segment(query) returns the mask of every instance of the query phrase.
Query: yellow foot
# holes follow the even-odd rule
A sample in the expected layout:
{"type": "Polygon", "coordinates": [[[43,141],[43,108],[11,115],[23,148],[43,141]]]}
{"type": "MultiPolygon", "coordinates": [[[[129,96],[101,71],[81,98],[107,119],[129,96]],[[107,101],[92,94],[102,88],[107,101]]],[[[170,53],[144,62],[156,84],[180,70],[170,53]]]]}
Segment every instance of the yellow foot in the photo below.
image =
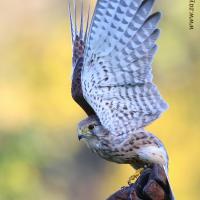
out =
{"type": "Polygon", "coordinates": [[[129,178],[128,183],[130,185],[135,182],[144,170],[144,168],[139,168],[141,169],[136,170],[134,175],[133,175],[129,178]]]}

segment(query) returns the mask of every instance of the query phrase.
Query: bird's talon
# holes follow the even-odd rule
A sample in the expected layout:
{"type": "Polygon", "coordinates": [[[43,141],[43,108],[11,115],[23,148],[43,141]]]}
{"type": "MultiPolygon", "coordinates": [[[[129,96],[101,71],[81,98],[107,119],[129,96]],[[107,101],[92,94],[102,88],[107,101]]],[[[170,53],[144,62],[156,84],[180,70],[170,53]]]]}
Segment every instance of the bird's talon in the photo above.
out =
{"type": "Polygon", "coordinates": [[[135,174],[130,177],[128,181],[128,185],[130,185],[134,183],[139,177],[144,170],[144,168],[139,168],[141,169],[136,170],[135,174]]]}
{"type": "Polygon", "coordinates": [[[121,189],[122,190],[126,189],[126,187],[124,186],[122,186],[121,189]]]}

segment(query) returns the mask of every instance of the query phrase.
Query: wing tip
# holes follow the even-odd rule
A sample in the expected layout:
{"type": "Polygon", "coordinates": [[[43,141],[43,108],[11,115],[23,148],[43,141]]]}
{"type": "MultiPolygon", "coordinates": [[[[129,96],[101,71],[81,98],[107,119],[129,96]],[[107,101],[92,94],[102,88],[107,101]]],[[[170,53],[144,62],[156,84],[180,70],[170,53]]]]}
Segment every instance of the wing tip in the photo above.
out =
{"type": "Polygon", "coordinates": [[[155,16],[158,20],[159,22],[162,17],[162,15],[161,11],[157,11],[155,12],[150,16],[155,16]]]}
{"type": "Polygon", "coordinates": [[[80,20],[80,29],[79,31],[77,30],[79,27],[77,27],[78,22],[77,17],[77,1],[75,0],[73,0],[73,5],[74,9],[73,10],[73,15],[72,12],[72,6],[70,2],[70,0],[68,0],[68,9],[70,22],[71,32],[73,46],[75,42],[77,38],[77,37],[84,42],[86,41],[88,33],[88,29],[90,18],[90,4],[89,2],[88,11],[88,15],[87,17],[85,31],[84,28],[84,5],[83,0],[81,0],[80,17],[79,22],[80,20]]]}
{"type": "Polygon", "coordinates": [[[145,0],[143,1],[142,1],[140,6],[138,10],[145,8],[148,13],[151,13],[151,11],[154,5],[155,1],[156,0],[145,0]]]}
{"type": "Polygon", "coordinates": [[[163,100],[161,104],[161,106],[163,110],[163,112],[169,109],[169,107],[168,103],[163,100]]]}
{"type": "Polygon", "coordinates": [[[70,23],[71,32],[72,42],[73,43],[75,38],[74,23],[72,16],[71,7],[71,5],[70,0],[68,0],[68,12],[70,23]]]}

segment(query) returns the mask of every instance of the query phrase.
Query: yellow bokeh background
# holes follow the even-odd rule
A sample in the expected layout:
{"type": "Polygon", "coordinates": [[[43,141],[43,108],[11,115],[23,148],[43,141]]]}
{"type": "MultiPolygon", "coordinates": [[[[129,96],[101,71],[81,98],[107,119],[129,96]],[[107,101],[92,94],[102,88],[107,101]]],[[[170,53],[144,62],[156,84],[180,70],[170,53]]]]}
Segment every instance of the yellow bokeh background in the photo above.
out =
{"type": "MultiPolygon", "coordinates": [[[[127,183],[128,177],[133,173],[131,167],[124,165],[119,165],[107,162],[94,155],[81,143],[77,141],[76,127],[77,123],[86,116],[79,106],[72,100],[70,92],[71,78],[71,38],[67,13],[67,0],[61,0],[20,0],[0,0],[0,7],[0,130],[0,200],[47,200],[64,200],[68,199],[83,200],[93,199],[98,200],[104,199],[127,183]]],[[[156,82],[162,94],[170,106],[169,110],[158,120],[147,128],[163,141],[169,153],[170,159],[169,169],[171,182],[176,198],[182,200],[198,200],[200,195],[200,121],[199,117],[200,107],[200,18],[200,3],[196,1],[194,16],[194,30],[189,30],[189,14],[188,1],[179,0],[171,1],[156,1],[155,10],[162,10],[163,18],[160,24],[161,36],[158,41],[159,49],[154,61],[153,68],[156,82]]]]}

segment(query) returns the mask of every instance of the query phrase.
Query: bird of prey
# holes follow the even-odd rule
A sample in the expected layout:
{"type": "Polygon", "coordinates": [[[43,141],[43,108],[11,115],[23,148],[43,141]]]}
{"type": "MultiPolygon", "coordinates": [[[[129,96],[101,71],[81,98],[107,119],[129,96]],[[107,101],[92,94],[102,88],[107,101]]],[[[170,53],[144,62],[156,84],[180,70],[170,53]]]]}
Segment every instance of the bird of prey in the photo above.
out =
{"type": "Polygon", "coordinates": [[[69,2],[69,12],[71,28],[73,48],[72,97],[82,108],[88,115],[87,119],[80,122],[78,126],[78,137],[86,142],[89,148],[103,158],[110,161],[118,163],[129,164],[139,171],[146,166],[151,166],[156,163],[163,167],[167,176],[168,172],[168,157],[167,152],[162,142],[155,136],[144,128],[159,117],[168,107],[152,80],[152,61],[157,49],[156,42],[159,36],[160,32],[157,26],[162,14],[158,12],[152,14],[152,8],[155,0],[97,0],[96,6],[91,21],[90,18],[90,8],[84,21],[84,17],[83,0],[80,9],[80,21],[78,26],[77,13],[77,2],[74,0],[74,16],[72,12],[72,7],[69,2]]]}

